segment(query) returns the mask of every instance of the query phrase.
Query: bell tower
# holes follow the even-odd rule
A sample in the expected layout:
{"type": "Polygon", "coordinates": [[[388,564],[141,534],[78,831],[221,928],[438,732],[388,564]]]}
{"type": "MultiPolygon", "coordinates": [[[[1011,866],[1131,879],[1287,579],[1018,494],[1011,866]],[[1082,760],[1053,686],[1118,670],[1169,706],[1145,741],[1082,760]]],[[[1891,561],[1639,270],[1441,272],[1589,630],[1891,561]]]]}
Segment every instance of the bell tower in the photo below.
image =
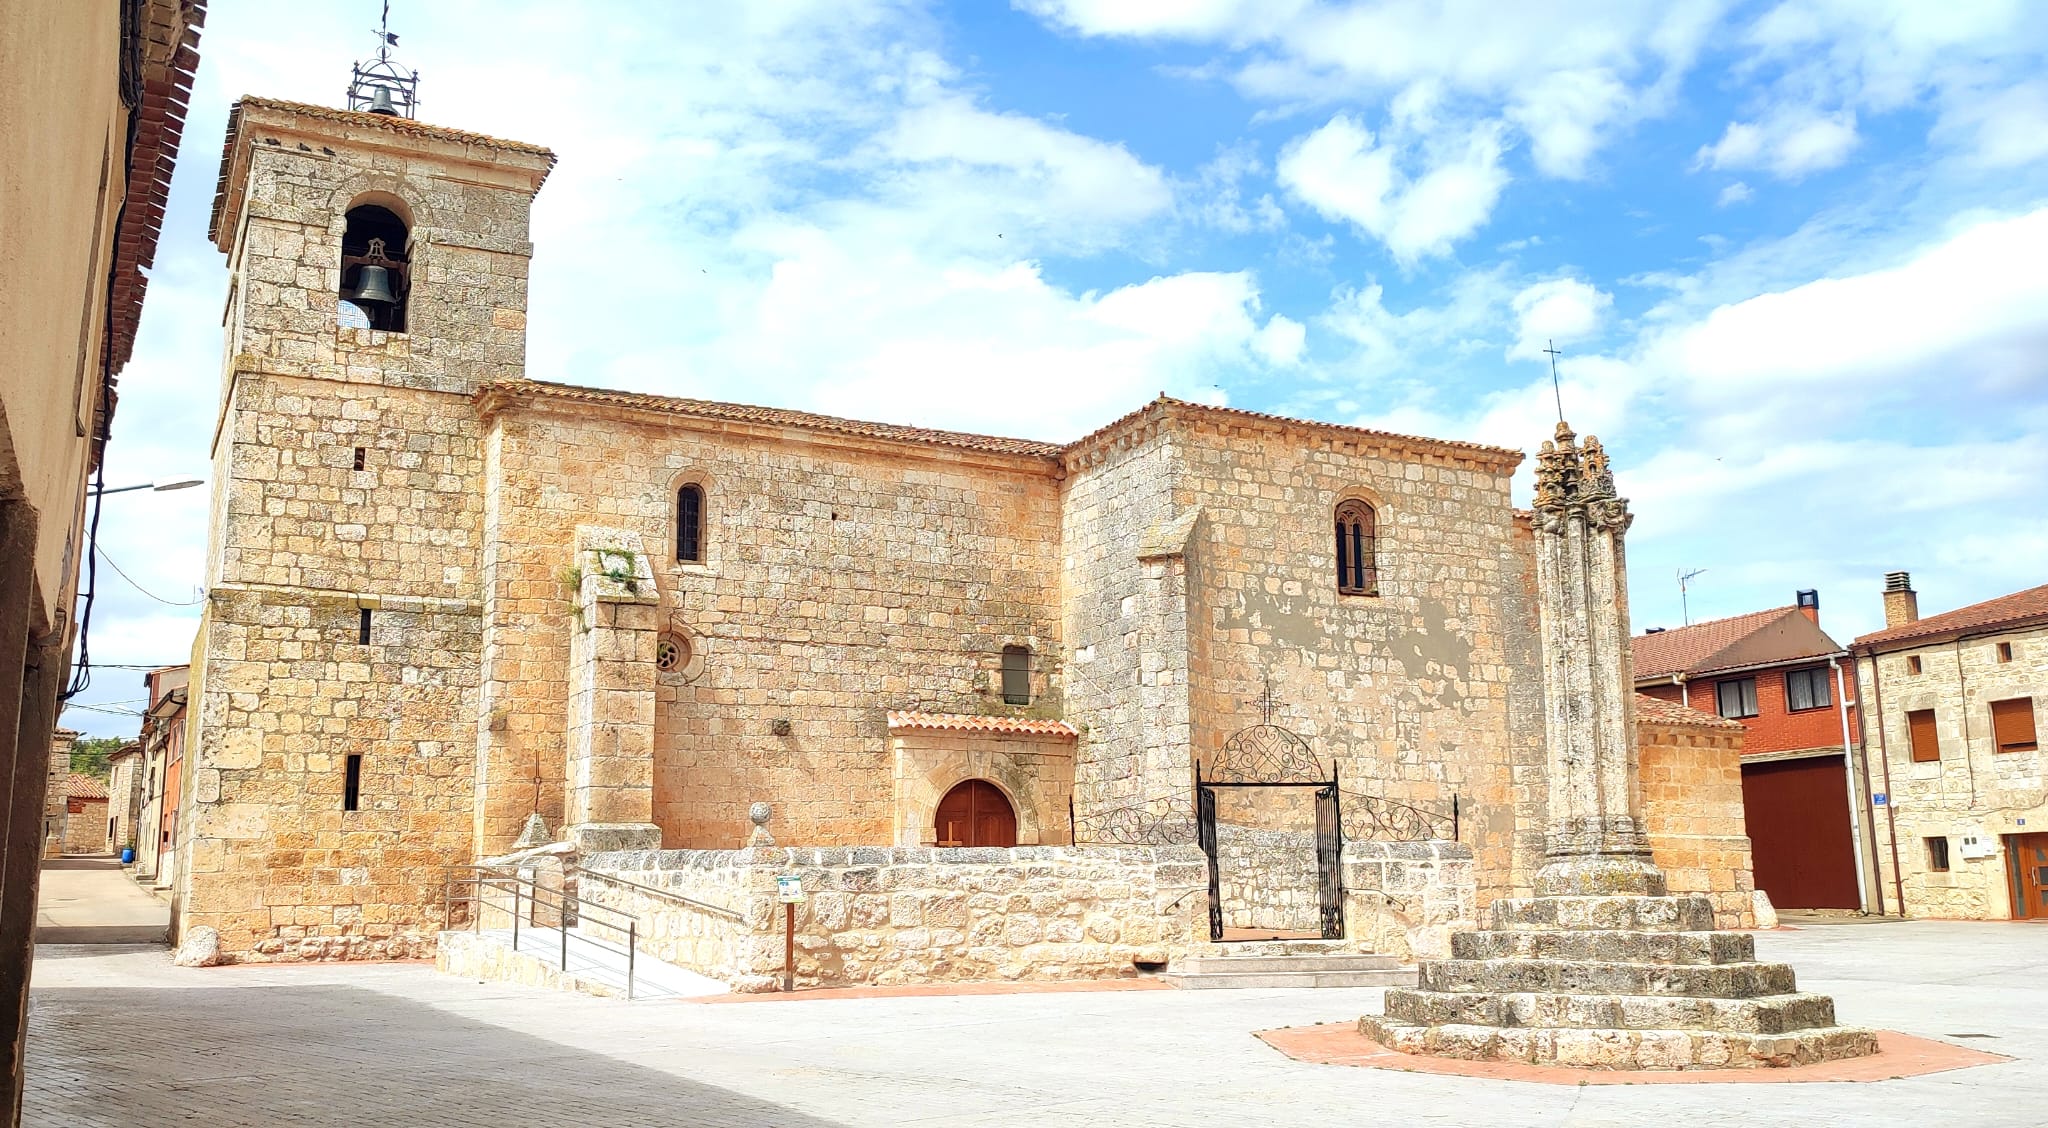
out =
{"type": "Polygon", "coordinates": [[[479,383],[523,375],[530,207],[555,158],[546,148],[416,121],[417,79],[389,60],[396,37],[381,30],[378,58],[355,69],[346,109],[246,96],[232,107],[209,234],[229,263],[221,402],[212,441],[214,491],[208,553],[209,598],[194,651],[189,811],[176,855],[177,928],[216,927],[226,952],[243,959],[406,957],[429,951],[440,920],[440,867],[473,860],[484,526],[484,447],[471,397],[479,383]]]}

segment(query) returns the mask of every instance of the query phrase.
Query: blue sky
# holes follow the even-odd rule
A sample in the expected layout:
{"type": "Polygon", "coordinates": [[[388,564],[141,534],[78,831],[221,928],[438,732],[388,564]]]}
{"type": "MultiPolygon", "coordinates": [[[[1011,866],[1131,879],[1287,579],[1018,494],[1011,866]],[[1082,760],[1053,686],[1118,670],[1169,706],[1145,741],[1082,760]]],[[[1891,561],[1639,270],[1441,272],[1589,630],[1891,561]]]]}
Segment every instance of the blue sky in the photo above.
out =
{"type": "MultiPolygon", "coordinates": [[[[423,71],[422,119],[553,146],[562,161],[536,204],[529,373],[544,379],[800,407],[868,418],[1060,439],[1076,437],[1161,392],[1237,406],[1533,450],[1555,421],[1543,345],[1557,341],[1567,415],[1608,443],[1633,508],[1631,596],[1637,628],[1680,622],[1676,570],[1706,568],[1691,589],[1694,620],[1789,603],[1795,588],[1821,589],[1824,623],[1841,641],[1877,627],[1882,572],[1908,568],[1930,613],[2048,581],[2048,4],[1794,0],[1777,3],[1340,3],[1333,0],[1043,0],[949,5],[908,0],[750,0],[749,4],[399,2],[400,58],[423,71]]],[[[219,385],[224,264],[203,233],[228,104],[245,92],[335,105],[378,16],[371,0],[293,5],[213,0],[196,94],[136,356],[123,377],[109,484],[204,474],[219,385]]],[[[97,661],[141,665],[184,660],[202,567],[205,491],[110,496],[102,545],[142,589],[104,571],[92,642],[97,661]]],[[[140,678],[109,668],[64,722],[97,733],[132,732],[140,678]]]]}

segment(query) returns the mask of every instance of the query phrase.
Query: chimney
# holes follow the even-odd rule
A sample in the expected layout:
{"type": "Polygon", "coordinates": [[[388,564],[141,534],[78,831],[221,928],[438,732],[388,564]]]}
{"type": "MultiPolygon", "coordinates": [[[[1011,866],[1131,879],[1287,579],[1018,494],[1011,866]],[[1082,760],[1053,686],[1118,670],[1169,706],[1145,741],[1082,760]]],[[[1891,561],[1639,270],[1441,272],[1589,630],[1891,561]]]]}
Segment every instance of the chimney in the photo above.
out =
{"type": "Polygon", "coordinates": [[[1804,589],[1796,592],[1795,597],[1796,604],[1801,613],[1807,617],[1810,621],[1817,625],[1819,621],[1819,599],[1817,589],[1804,589]]]}
{"type": "Polygon", "coordinates": [[[1891,628],[1916,622],[1919,617],[1917,606],[1917,594],[1911,586],[1909,573],[1904,571],[1886,572],[1883,602],[1886,628],[1891,628]]]}

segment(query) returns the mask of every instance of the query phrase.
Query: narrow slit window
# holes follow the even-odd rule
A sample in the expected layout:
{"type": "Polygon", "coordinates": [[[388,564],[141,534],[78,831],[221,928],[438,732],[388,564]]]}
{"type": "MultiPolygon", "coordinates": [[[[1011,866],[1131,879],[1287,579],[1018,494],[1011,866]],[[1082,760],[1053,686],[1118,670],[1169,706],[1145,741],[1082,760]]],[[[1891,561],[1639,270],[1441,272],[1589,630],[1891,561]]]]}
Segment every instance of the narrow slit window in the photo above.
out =
{"type": "Polygon", "coordinates": [[[368,608],[360,608],[359,612],[358,629],[358,644],[367,646],[370,642],[371,634],[372,611],[368,608]]]}
{"type": "Polygon", "coordinates": [[[358,471],[362,471],[366,469],[366,449],[362,447],[356,447],[353,451],[353,470],[358,471]]]}
{"type": "Polygon", "coordinates": [[[1029,705],[1031,700],[1030,672],[1031,652],[1026,646],[1006,646],[1002,652],[1001,689],[1005,703],[1011,705],[1029,705]]]}
{"type": "Polygon", "coordinates": [[[1341,594],[1360,595],[1377,595],[1376,536],[1376,514],[1372,506],[1361,500],[1353,499],[1340,503],[1335,514],[1335,530],[1338,589],[1341,594]]]}
{"type": "Polygon", "coordinates": [[[700,485],[690,484],[681,487],[677,496],[676,557],[679,563],[699,563],[703,562],[703,537],[704,493],[700,485]]]}
{"type": "Polygon", "coordinates": [[[347,811],[358,811],[360,807],[361,776],[362,758],[361,754],[348,754],[345,759],[343,809],[347,811]]]}

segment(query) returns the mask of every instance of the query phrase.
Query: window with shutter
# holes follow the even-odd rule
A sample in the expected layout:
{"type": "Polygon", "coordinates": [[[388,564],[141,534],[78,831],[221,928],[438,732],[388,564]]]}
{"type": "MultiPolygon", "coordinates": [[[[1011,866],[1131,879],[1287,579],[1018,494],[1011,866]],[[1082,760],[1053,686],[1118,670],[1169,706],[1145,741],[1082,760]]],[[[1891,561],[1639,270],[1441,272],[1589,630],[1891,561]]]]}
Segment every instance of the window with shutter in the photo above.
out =
{"type": "Polygon", "coordinates": [[[1001,691],[1005,703],[1011,705],[1029,705],[1031,700],[1030,674],[1031,652],[1026,646],[1005,646],[1001,656],[1001,691]]]}
{"type": "Polygon", "coordinates": [[[2031,751],[2038,749],[2033,702],[2033,698],[2018,698],[1991,702],[1990,707],[1995,744],[1999,753],[2031,751]]]}
{"type": "Polygon", "coordinates": [[[1914,762],[1934,762],[1941,758],[1934,709],[1908,711],[1906,715],[1912,758],[1914,762]]]}

